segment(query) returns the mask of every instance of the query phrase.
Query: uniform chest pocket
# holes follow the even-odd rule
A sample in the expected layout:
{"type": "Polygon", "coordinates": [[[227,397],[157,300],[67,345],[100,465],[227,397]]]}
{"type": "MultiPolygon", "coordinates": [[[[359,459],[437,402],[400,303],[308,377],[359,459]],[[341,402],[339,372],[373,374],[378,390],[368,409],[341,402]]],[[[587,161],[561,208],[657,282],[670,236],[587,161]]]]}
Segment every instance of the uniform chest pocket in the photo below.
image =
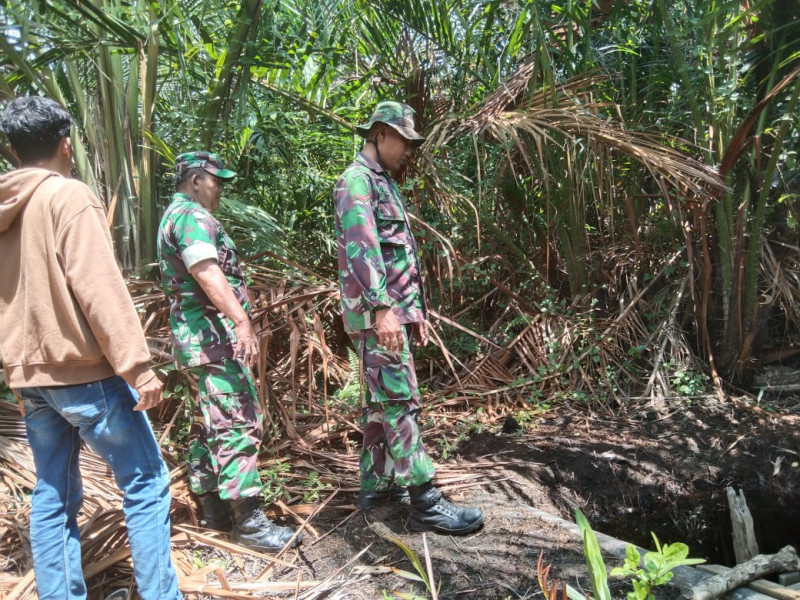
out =
{"type": "Polygon", "coordinates": [[[390,245],[406,245],[408,242],[408,233],[404,214],[402,208],[396,204],[391,202],[381,202],[377,204],[376,219],[376,223],[381,244],[390,245]]]}

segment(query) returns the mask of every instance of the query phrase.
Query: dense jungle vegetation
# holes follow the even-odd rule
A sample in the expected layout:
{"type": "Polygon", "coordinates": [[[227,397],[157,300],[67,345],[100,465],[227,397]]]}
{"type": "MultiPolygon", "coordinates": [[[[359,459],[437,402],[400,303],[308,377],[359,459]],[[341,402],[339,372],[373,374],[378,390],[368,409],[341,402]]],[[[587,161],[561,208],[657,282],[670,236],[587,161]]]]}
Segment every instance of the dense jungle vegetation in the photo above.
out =
{"type": "MultiPolygon", "coordinates": [[[[631,397],[693,396],[716,388],[721,394],[754,389],[752,381],[767,365],[796,366],[800,328],[800,245],[798,240],[800,48],[800,10],[796,0],[553,0],[305,0],[220,2],[216,0],[6,0],[0,7],[0,103],[20,94],[43,94],[64,103],[75,117],[76,172],[106,201],[121,266],[148,299],[157,222],[171,195],[170,170],[176,153],[203,147],[222,153],[240,175],[224,202],[223,219],[253,268],[254,288],[275,301],[274,289],[305,289],[313,299],[298,317],[302,333],[346,360],[346,351],[337,343],[332,188],[361,143],[352,126],[367,119],[376,100],[395,98],[413,105],[427,140],[400,180],[414,214],[438,336],[419,361],[439,381],[521,402],[556,401],[617,406],[631,397]]],[[[296,325],[272,332],[291,338],[293,375],[296,366],[296,325]]],[[[0,152],[10,167],[14,161],[4,140],[0,152]]],[[[264,309],[279,314],[281,304],[263,302],[264,309]]],[[[323,387],[309,368],[308,385],[323,387]]],[[[333,379],[330,390],[346,386],[333,379]]]]}

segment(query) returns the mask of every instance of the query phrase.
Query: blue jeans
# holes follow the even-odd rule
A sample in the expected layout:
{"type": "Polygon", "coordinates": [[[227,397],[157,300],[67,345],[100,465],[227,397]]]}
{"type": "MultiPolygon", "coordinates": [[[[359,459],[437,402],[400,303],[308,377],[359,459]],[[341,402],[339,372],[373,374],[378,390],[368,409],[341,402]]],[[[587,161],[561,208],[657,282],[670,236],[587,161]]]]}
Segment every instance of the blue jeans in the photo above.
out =
{"type": "Polygon", "coordinates": [[[176,573],[170,559],[169,478],[157,442],[145,413],[133,411],[139,397],[119,376],[95,382],[71,386],[26,388],[15,390],[24,400],[27,435],[33,454],[37,477],[32,501],[30,534],[38,596],[42,600],[84,600],[87,594],[81,566],[81,553],[77,516],[83,500],[83,489],[79,466],[81,440],[85,441],[111,468],[117,485],[124,493],[123,506],[139,595],[144,600],[175,600],[181,598],[176,573]]]}

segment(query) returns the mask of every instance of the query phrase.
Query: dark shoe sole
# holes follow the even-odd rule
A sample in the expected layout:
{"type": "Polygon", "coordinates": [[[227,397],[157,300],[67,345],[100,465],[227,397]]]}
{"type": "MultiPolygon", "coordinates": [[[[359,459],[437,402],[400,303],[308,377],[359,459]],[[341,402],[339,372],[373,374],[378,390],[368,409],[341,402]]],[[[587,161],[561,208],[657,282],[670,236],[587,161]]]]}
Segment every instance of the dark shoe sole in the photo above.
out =
{"type": "Polygon", "coordinates": [[[483,514],[479,519],[460,528],[451,529],[433,524],[417,521],[412,518],[409,521],[409,530],[416,532],[427,532],[431,531],[448,535],[463,535],[468,534],[478,529],[483,523],[483,514]]]}

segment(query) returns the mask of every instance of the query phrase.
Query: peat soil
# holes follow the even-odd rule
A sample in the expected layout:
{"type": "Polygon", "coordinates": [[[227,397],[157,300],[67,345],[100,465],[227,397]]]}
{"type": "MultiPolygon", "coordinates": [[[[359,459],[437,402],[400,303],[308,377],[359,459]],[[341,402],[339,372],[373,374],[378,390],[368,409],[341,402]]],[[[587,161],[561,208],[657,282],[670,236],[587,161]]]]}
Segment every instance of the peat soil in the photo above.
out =
{"type": "MultiPolygon", "coordinates": [[[[800,545],[800,400],[777,400],[769,407],[707,398],[687,404],[639,407],[633,412],[604,416],[560,409],[527,422],[524,427],[509,419],[476,433],[458,446],[456,456],[439,464],[476,477],[469,481],[453,477],[441,485],[453,501],[482,506],[486,515],[484,527],[472,535],[457,538],[433,534],[419,535],[407,531],[407,511],[399,505],[385,505],[368,512],[355,510],[355,494],[341,492],[311,523],[317,536],[307,535],[301,547],[282,557],[295,566],[276,570],[272,581],[330,581],[326,589],[287,592],[273,597],[373,600],[413,593],[428,599],[424,587],[395,571],[415,572],[408,557],[390,537],[408,546],[424,563],[427,546],[440,599],[496,599],[543,598],[537,580],[537,560],[551,566],[550,579],[558,578],[588,592],[582,548],[576,537],[541,516],[539,510],[572,522],[576,508],[584,512],[595,531],[653,550],[652,531],[662,543],[686,542],[692,557],[706,558],[711,564],[734,564],[726,491],[728,486],[743,490],[752,513],[761,553],[774,553],[787,544],[800,545]]],[[[254,556],[233,565],[220,556],[231,580],[253,578],[263,571],[264,561],[254,556]]],[[[614,598],[623,598],[631,588],[627,582],[611,580],[614,598]]],[[[606,563],[609,569],[622,561],[608,556],[606,563]]],[[[662,598],[676,595],[668,588],[662,598]]],[[[426,440],[433,451],[437,441],[426,440]]]]}

